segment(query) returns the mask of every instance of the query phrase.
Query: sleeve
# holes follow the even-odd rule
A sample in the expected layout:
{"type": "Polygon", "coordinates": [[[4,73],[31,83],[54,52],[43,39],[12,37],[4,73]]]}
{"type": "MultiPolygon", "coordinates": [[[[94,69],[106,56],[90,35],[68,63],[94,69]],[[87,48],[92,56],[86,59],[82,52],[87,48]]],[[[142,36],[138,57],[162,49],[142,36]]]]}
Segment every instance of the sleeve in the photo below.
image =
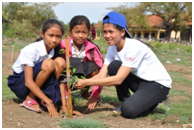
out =
{"type": "MultiPolygon", "coordinates": [[[[100,50],[96,47],[94,50],[94,59],[97,65],[101,68],[103,65],[103,58],[101,53],[100,50]]],[[[99,96],[102,90],[103,86],[93,86],[92,91],[92,92],[91,96],[94,97],[99,98],[99,96]]]]}
{"type": "Polygon", "coordinates": [[[99,98],[100,93],[101,93],[103,86],[93,86],[92,91],[91,97],[94,97],[99,98]]]}
{"type": "Polygon", "coordinates": [[[105,65],[109,65],[111,61],[112,62],[114,59],[114,58],[112,54],[114,53],[112,48],[110,47],[109,47],[106,54],[104,62],[105,65]]]}
{"type": "Polygon", "coordinates": [[[146,51],[147,50],[143,47],[137,46],[137,45],[132,47],[128,47],[126,54],[124,57],[124,61],[121,62],[123,62],[122,65],[125,66],[133,68],[138,68],[138,67],[142,61],[143,57],[144,58],[146,51]]]}
{"type": "Polygon", "coordinates": [[[101,53],[99,49],[96,47],[94,50],[94,59],[96,64],[101,68],[103,65],[103,58],[101,53]]]}
{"type": "Polygon", "coordinates": [[[64,49],[64,53],[62,54],[64,58],[66,58],[65,51],[66,53],[65,49],[66,51],[65,43],[65,39],[61,41],[60,44],[60,49],[64,49]]]}
{"type": "Polygon", "coordinates": [[[33,53],[33,51],[36,52],[33,50],[27,51],[27,50],[26,48],[22,49],[19,57],[19,58],[21,65],[27,65],[33,67],[34,67],[35,63],[34,65],[34,62],[36,58],[36,53],[33,53]]]}

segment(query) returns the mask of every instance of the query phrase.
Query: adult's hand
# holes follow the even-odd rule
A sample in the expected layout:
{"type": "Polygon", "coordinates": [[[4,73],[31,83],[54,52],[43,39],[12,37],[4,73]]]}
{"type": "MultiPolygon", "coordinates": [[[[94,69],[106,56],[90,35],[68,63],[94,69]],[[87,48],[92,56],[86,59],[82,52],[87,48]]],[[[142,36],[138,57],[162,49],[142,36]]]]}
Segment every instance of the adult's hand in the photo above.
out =
{"type": "Polygon", "coordinates": [[[78,81],[75,85],[74,87],[78,89],[81,89],[85,87],[86,85],[87,79],[78,79],[78,81]]]}

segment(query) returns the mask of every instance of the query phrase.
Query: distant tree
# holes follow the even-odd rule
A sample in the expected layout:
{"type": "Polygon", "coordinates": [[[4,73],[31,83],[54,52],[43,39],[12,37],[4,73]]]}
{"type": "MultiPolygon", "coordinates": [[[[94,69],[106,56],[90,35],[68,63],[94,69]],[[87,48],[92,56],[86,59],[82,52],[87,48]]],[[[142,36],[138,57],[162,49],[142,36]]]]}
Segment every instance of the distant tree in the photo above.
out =
{"type": "Polygon", "coordinates": [[[21,22],[24,20],[28,20],[32,25],[38,28],[40,28],[43,22],[48,19],[51,18],[57,18],[52,7],[56,6],[57,5],[61,3],[47,2],[40,2],[36,3],[32,2],[4,2],[3,5],[3,10],[5,13],[9,13],[9,19],[14,20],[21,22]]]}
{"type": "Polygon", "coordinates": [[[147,22],[145,18],[145,15],[143,11],[143,7],[138,3],[125,3],[125,5],[121,5],[117,7],[106,8],[109,9],[112,11],[118,12],[124,15],[125,15],[128,25],[128,26],[133,25],[138,25],[139,30],[140,29],[145,28],[150,28],[150,27],[147,22]]]}
{"type": "Polygon", "coordinates": [[[145,15],[147,14],[151,14],[156,15],[162,18],[163,22],[163,26],[165,26],[165,38],[168,39],[170,38],[171,31],[173,30],[177,31],[177,27],[182,30],[189,28],[188,27],[186,23],[191,19],[192,19],[192,2],[141,2],[135,4],[131,7],[125,6],[121,6],[112,8],[108,8],[111,9],[113,11],[117,11],[125,15],[128,23],[136,23],[137,26],[138,24],[140,28],[143,27],[148,27],[148,25],[146,22],[145,15]]]}
{"type": "Polygon", "coordinates": [[[48,19],[53,18],[57,19],[57,17],[54,12],[53,7],[61,3],[57,2],[58,3],[53,2],[10,2],[3,2],[2,5],[2,18],[10,20],[14,23],[10,25],[3,24],[3,31],[2,29],[3,34],[7,36],[7,37],[18,38],[32,37],[36,37],[37,33],[39,35],[40,30],[43,23],[45,21],[48,19]]]}
{"type": "Polygon", "coordinates": [[[66,24],[62,21],[60,21],[62,24],[64,28],[65,34],[65,35],[69,35],[69,24],[70,23],[66,24]]]}
{"type": "Polygon", "coordinates": [[[145,12],[150,12],[150,13],[158,16],[162,18],[163,20],[163,24],[165,27],[165,38],[168,39],[170,38],[171,31],[173,30],[177,30],[177,27],[179,27],[179,29],[184,30],[188,28],[189,27],[185,24],[192,18],[192,2],[142,2],[144,3],[139,3],[145,8],[143,8],[145,12]]]}

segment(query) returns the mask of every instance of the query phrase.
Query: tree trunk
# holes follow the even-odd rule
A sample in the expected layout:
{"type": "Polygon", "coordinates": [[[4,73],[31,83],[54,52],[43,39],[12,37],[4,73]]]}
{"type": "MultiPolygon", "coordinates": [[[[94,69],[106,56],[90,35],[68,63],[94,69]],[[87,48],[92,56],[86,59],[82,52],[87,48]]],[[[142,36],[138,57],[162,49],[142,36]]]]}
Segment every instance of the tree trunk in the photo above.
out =
{"type": "Polygon", "coordinates": [[[173,27],[170,25],[166,25],[166,27],[164,39],[166,40],[170,40],[171,36],[171,34],[173,27]]]}

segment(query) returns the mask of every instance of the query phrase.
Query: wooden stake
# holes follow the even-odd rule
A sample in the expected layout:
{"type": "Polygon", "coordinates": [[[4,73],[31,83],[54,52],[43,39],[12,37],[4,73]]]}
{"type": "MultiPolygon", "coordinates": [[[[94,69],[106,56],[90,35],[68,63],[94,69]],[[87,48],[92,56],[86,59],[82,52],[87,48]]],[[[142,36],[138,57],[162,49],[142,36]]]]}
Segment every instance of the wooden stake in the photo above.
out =
{"type": "Polygon", "coordinates": [[[12,49],[11,58],[11,63],[13,60],[13,55],[14,49],[14,45],[12,45],[12,49]]]}
{"type": "Polygon", "coordinates": [[[69,52],[69,38],[66,38],[65,43],[66,41],[66,70],[67,82],[68,96],[69,111],[69,118],[72,118],[72,105],[71,90],[71,86],[69,86],[69,83],[68,85],[70,78],[69,80],[70,76],[70,67],[69,52]]]}

